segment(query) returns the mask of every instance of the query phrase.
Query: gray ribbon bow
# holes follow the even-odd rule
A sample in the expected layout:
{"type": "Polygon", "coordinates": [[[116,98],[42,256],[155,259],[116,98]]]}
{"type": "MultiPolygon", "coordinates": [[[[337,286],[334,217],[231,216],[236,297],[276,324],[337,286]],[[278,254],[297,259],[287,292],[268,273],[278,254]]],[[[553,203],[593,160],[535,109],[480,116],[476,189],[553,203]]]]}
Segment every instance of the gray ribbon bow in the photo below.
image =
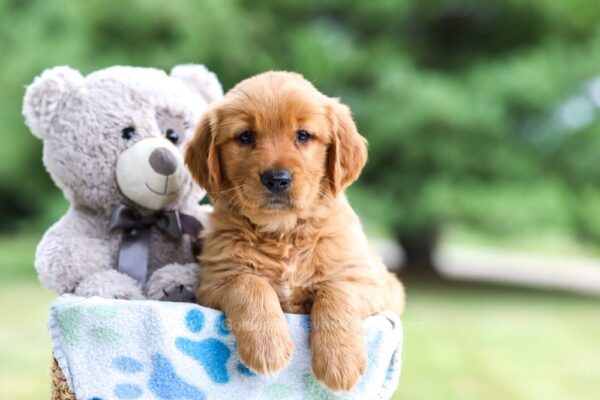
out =
{"type": "Polygon", "coordinates": [[[169,238],[174,241],[180,240],[183,234],[190,234],[195,240],[203,227],[199,220],[189,215],[175,211],[160,211],[150,215],[140,215],[136,210],[125,205],[121,204],[112,215],[109,231],[123,229],[118,258],[118,270],[134,278],[142,288],[145,284],[148,270],[148,260],[150,245],[150,236],[152,227],[156,227],[169,238]]]}

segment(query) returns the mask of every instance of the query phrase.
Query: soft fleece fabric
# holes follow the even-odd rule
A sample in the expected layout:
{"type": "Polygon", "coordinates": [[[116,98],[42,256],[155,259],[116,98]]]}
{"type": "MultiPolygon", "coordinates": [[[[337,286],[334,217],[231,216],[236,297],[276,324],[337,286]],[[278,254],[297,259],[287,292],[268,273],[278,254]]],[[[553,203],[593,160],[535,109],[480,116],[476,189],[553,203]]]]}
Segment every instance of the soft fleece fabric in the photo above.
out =
{"type": "Polygon", "coordinates": [[[311,355],[309,343],[310,321],[307,315],[286,315],[296,350],[290,364],[276,375],[267,377],[255,375],[240,362],[235,349],[234,337],[226,327],[224,315],[218,311],[192,304],[149,301],[129,301],[79,297],[64,294],[51,305],[49,325],[55,356],[68,381],[69,386],[79,400],[139,399],[172,400],[238,399],[249,400],[312,400],[353,399],[368,400],[389,399],[396,388],[400,373],[402,340],[403,336],[400,322],[395,316],[382,314],[368,318],[365,322],[369,359],[368,370],[351,393],[333,393],[316,381],[311,371],[311,355]]]}

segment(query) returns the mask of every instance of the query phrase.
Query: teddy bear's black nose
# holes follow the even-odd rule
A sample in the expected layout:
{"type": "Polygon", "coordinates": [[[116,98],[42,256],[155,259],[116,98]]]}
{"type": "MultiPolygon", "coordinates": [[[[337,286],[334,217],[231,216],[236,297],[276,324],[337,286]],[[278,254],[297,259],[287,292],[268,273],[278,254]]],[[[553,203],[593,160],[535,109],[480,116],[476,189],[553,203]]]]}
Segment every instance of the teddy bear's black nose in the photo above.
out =
{"type": "Polygon", "coordinates": [[[149,158],[149,162],[154,171],[162,175],[168,176],[174,173],[177,169],[177,161],[171,152],[171,151],[164,147],[161,147],[154,150],[151,154],[149,158]]]}

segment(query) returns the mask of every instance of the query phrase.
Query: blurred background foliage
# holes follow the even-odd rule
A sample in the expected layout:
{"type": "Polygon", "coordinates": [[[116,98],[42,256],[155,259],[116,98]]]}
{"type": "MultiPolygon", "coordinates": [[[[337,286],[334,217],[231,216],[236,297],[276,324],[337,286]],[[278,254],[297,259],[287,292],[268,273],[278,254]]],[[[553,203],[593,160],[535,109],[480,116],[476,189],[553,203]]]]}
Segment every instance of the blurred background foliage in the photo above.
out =
{"type": "Polygon", "coordinates": [[[64,211],[65,204],[42,168],[40,143],[28,133],[20,113],[24,87],[44,69],[57,64],[70,64],[86,73],[115,64],[134,64],[168,69],[180,62],[202,62],[218,73],[226,90],[245,77],[271,68],[300,71],[326,93],[340,97],[353,108],[360,131],[369,139],[371,158],[363,176],[350,194],[368,225],[403,244],[410,264],[427,264],[433,246],[448,226],[460,226],[494,236],[529,235],[553,232],[600,244],[600,168],[596,168],[600,145],[597,112],[600,101],[600,84],[593,80],[600,74],[600,8],[595,0],[568,1],[538,0],[471,1],[467,0],[392,0],[370,1],[320,0],[262,1],[230,0],[184,1],[135,0],[126,2],[99,0],[82,2],[64,1],[13,0],[0,2],[0,50],[3,62],[0,76],[0,127],[8,139],[0,149],[0,217],[3,231],[42,229],[64,211]]]}
{"type": "MultiPolygon", "coordinates": [[[[203,63],[218,74],[226,90],[252,74],[271,69],[298,70],[326,94],[339,97],[352,108],[360,131],[370,142],[370,160],[359,182],[348,191],[371,236],[391,239],[404,247],[410,272],[429,273],[434,246],[451,241],[500,246],[510,250],[534,247],[545,253],[600,255],[600,134],[600,7],[597,0],[284,0],[71,0],[0,0],[0,130],[4,139],[0,150],[0,398],[14,400],[47,398],[50,346],[44,325],[47,305],[54,295],[40,288],[32,267],[35,243],[68,206],[45,172],[41,160],[41,143],[28,132],[20,112],[25,87],[46,68],[67,64],[86,73],[119,63],[170,69],[173,65],[189,62],[203,63]]],[[[496,286],[409,282],[403,379],[395,399],[597,399],[600,325],[597,318],[598,302],[595,298],[496,286]]],[[[570,258],[562,264],[571,269],[570,258]]]]}

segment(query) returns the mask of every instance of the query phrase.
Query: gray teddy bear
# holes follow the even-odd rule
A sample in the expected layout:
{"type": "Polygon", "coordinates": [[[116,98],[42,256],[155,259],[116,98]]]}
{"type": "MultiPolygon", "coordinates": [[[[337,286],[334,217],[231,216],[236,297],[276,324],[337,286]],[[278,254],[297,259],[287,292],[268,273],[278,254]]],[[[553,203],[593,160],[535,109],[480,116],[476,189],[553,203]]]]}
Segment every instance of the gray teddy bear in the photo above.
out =
{"type": "Polygon", "coordinates": [[[210,206],[198,206],[205,193],[195,185],[183,164],[182,149],[191,137],[200,114],[212,101],[222,97],[222,88],[216,76],[202,65],[181,65],[174,68],[169,75],[158,69],[116,66],[95,72],[85,77],[70,67],[57,67],[47,70],[28,87],[25,95],[23,111],[27,123],[34,135],[43,140],[43,161],[46,168],[71,205],[67,213],[47,231],[37,249],[35,266],[42,284],[55,292],[123,299],[191,300],[199,280],[199,268],[193,251],[201,224],[206,224],[210,206]]]}

